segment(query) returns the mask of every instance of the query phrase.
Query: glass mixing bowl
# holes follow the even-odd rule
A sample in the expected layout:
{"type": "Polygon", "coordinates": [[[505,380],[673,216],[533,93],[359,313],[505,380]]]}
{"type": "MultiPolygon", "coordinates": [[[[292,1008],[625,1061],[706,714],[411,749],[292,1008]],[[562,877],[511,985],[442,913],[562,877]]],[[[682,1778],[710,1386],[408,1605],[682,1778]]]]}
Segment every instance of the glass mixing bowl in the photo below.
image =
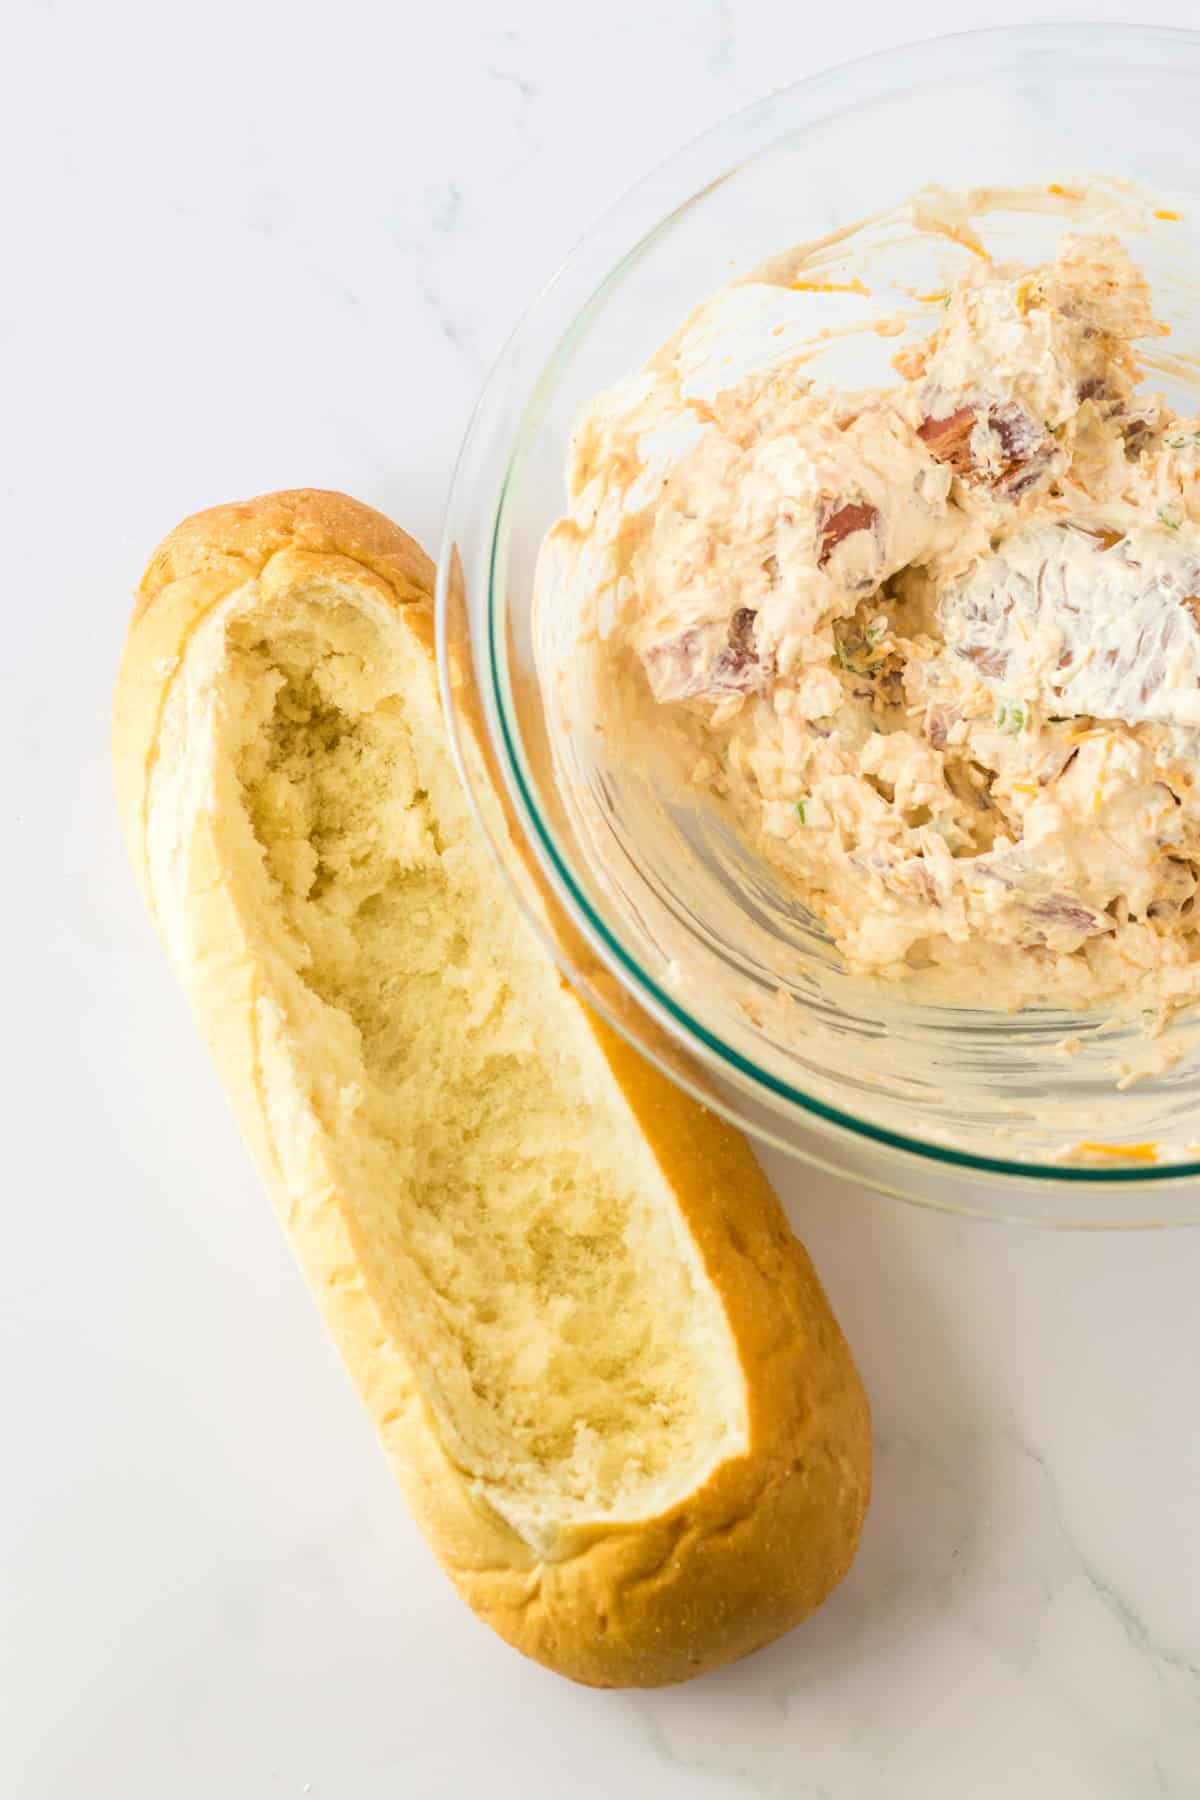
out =
{"type": "MultiPolygon", "coordinates": [[[[525,317],[491,377],[471,423],[453,483],[439,568],[439,645],[446,704],[463,778],[500,864],[572,983],[662,1068],[753,1133],[795,1154],[907,1199],[945,1208],[1054,1224],[1131,1226],[1200,1220],[1200,1062],[1179,1019],[1151,1049],[1139,1023],[1040,1008],[1012,1013],[917,1001],[900,987],[850,978],[816,922],[724,826],[659,770],[653,754],[614,750],[572,687],[571,637],[579,598],[551,567],[534,608],[535,573],[545,533],[565,508],[564,468],[573,425],[591,397],[642,365],[697,303],[773,255],[896,205],[932,181],[954,190],[1072,183],[1097,170],[1143,183],[1165,215],[1129,246],[1150,277],[1176,353],[1200,349],[1200,184],[1192,123],[1200,113],[1200,34],[1133,27],[1050,26],[972,33],[904,47],[833,70],[784,90],[718,126],[655,171],[594,226],[525,317]]],[[[861,298],[791,294],[785,319],[741,288],[737,319],[708,346],[710,379],[779,357],[799,331],[839,325],[861,298]]],[[[1003,210],[983,222],[989,247],[1025,260],[1046,256],[1064,221],[1003,210]]],[[[831,339],[846,362],[833,379],[866,379],[867,337],[831,339]]],[[[1189,413],[1183,361],[1154,384],[1189,413]]]]}

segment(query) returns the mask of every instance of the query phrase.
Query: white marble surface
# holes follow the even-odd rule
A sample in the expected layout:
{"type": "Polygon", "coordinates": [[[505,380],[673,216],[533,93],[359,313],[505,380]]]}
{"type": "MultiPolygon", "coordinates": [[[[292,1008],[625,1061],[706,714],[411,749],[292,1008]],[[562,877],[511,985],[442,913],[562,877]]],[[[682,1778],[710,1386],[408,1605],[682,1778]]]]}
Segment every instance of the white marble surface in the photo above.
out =
{"type": "MultiPolygon", "coordinates": [[[[106,700],[130,587],[157,536],[194,507],[284,484],[336,484],[386,507],[432,544],[457,442],[484,371],[523,303],[592,216],[654,158],[766,87],[871,47],[963,23],[962,5],[825,7],[611,0],[603,7],[400,5],[21,0],[6,13],[4,273],[0,291],[0,559],[5,603],[3,797],[7,1047],[0,1083],[7,1150],[0,1360],[0,1793],[15,1800],[164,1799],[426,1800],[435,1796],[785,1796],[800,1800],[1178,1800],[1200,1794],[1200,1455],[1197,1424],[1200,1234],[1059,1238],[929,1217],[778,1164],[774,1170],[841,1312],[875,1401],[877,1495],[855,1571],[818,1619],[751,1663],[683,1690],[640,1698],[574,1690],[514,1656],[459,1607],[408,1521],[285,1252],[133,893],[116,840],[107,769],[106,700]]],[[[996,3],[971,7],[972,24],[1042,10],[996,3]]],[[[1161,23],[1196,22],[1191,0],[1147,9],[1161,23]]],[[[1128,11],[1087,0],[1059,18],[1128,11]]]]}

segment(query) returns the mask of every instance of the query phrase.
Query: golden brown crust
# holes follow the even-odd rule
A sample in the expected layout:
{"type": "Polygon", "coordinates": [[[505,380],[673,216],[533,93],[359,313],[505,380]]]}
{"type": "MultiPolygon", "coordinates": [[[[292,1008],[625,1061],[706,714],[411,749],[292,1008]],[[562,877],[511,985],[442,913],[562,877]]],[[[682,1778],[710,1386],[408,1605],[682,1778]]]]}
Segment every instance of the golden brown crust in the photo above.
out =
{"type": "Polygon", "coordinates": [[[166,587],[201,574],[218,577],[226,588],[261,570],[275,552],[286,549],[347,557],[386,580],[398,604],[432,599],[435,566],[415,540],[380,513],[335,491],[304,489],[277,492],[251,501],[223,505],[192,515],[171,532],[152,557],[140,584],[133,616],[135,621],[166,587]]]}
{"type": "MultiPolygon", "coordinates": [[[[512,1644],[567,1676],[594,1685],[659,1685],[716,1666],[767,1643],[818,1605],[849,1567],[865,1515],[870,1483],[869,1417],[857,1371],[805,1251],[791,1234],[778,1202],[741,1135],[679,1091],[592,1013],[585,1013],[610,1069],[673,1191],[727,1314],[745,1378],[750,1439],[747,1452],[720,1465],[700,1490],[658,1519],[577,1530],[564,1557],[546,1562],[469,1490],[447,1456],[403,1356],[388,1338],[364,1285],[327,1172],[315,1165],[301,1192],[283,1182],[262,1088],[263,1046],[255,1011],[260,978],[238,911],[223,883],[221,849],[203,824],[193,845],[192,907],[202,942],[220,947],[189,990],[236,1110],[327,1325],[368,1408],[413,1511],[455,1583],[479,1614],[512,1644]]],[[[299,490],[202,513],[178,526],[153,557],[139,592],[117,689],[113,749],[123,823],[142,884],[146,795],[164,697],[191,635],[210,607],[249,580],[286,583],[302,568],[353,578],[384,596],[432,656],[432,565],[412,539],[378,514],[339,494],[299,490]]]]}

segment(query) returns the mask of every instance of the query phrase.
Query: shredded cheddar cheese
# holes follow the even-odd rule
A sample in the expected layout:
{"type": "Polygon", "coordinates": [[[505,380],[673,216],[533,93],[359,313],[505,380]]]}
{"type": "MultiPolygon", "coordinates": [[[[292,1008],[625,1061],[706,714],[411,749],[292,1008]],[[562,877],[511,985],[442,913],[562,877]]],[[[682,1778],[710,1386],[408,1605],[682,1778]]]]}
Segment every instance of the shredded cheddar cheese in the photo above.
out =
{"type": "Polygon", "coordinates": [[[1019,283],[1016,293],[1016,302],[1018,310],[1025,317],[1035,307],[1041,304],[1043,296],[1040,283],[1034,277],[1027,277],[1019,283]]]}
{"type": "Polygon", "coordinates": [[[1079,1152],[1125,1160],[1153,1163],[1158,1160],[1158,1148],[1155,1142],[1126,1145],[1122,1145],[1097,1141],[1083,1141],[1078,1146],[1079,1152]]]}
{"type": "Polygon", "coordinates": [[[848,282],[827,282],[796,279],[791,284],[793,291],[820,293],[852,293],[870,297],[871,291],[860,278],[856,277],[848,282]]]}

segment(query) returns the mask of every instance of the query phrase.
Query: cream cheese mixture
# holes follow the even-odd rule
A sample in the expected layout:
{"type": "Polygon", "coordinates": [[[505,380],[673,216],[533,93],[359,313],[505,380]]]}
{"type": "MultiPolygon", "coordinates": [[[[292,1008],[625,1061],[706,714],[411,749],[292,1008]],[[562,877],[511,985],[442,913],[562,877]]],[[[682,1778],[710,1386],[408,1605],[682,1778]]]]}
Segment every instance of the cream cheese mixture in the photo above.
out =
{"type": "MultiPolygon", "coordinates": [[[[1071,233],[1043,267],[999,264],[980,254],[952,284],[933,332],[895,357],[898,384],[869,391],[841,391],[812,381],[802,361],[739,380],[709,401],[688,401],[704,430],[625,523],[612,663],[683,728],[690,782],[731,811],[754,847],[789,878],[855,970],[898,976],[931,968],[1001,1004],[1042,996],[1081,1006],[1139,993],[1168,1006],[1200,990],[1200,791],[1200,423],[1141,393],[1137,342],[1159,336],[1146,283],[1116,236],[1071,233]]],[[[624,451],[637,469],[635,418],[624,451]]]]}

